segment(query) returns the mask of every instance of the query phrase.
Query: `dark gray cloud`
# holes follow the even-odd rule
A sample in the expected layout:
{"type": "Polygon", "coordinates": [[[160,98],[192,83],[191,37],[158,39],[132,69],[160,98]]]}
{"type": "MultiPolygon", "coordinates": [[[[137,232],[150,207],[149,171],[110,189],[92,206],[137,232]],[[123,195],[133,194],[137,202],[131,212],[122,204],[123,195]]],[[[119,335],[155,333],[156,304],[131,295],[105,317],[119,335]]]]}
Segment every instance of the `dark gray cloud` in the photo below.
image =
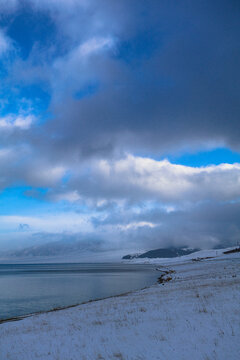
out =
{"type": "MultiPolygon", "coordinates": [[[[41,129],[33,127],[31,132],[13,132],[3,139],[7,142],[24,142],[35,148],[37,157],[47,157],[58,162],[62,159],[68,162],[74,157],[96,156],[105,157],[113,153],[116,148],[125,151],[150,151],[159,154],[183,147],[188,148],[222,144],[238,149],[240,133],[239,124],[239,65],[240,58],[238,42],[240,32],[238,24],[239,15],[239,5],[237,1],[203,1],[199,2],[157,1],[124,1],[113,5],[112,1],[106,0],[100,4],[96,1],[84,2],[48,1],[39,2],[25,1],[24,6],[29,7],[33,13],[41,12],[45,17],[51,17],[56,27],[55,33],[56,47],[54,51],[52,46],[40,48],[36,40],[28,58],[14,63],[14,68],[10,70],[14,74],[13,85],[41,82],[47,83],[52,97],[51,110],[55,118],[41,129]],[[80,55],[76,58],[76,48],[92,39],[106,39],[111,38],[114,44],[104,51],[97,52],[83,61],[80,55]],[[97,92],[82,99],[74,99],[74,93],[83,89],[93,82],[97,82],[99,86],[97,92]]],[[[19,4],[15,17],[19,14],[21,4],[15,0],[8,5],[19,4]]]]}
{"type": "Polygon", "coordinates": [[[240,213],[240,203],[211,203],[207,202],[193,207],[167,212],[160,208],[156,208],[151,210],[141,209],[143,210],[134,213],[126,209],[122,212],[118,210],[110,214],[103,220],[95,219],[96,229],[103,227],[118,228],[124,245],[128,242],[129,248],[144,249],[149,249],[170,246],[188,246],[202,248],[211,248],[217,246],[227,247],[238,244],[240,237],[239,215],[240,213]]]}
{"type": "Polygon", "coordinates": [[[113,154],[114,150],[163,153],[182,148],[190,149],[224,144],[238,150],[240,133],[239,122],[240,85],[239,72],[240,53],[238,43],[240,33],[238,22],[240,11],[238,1],[203,1],[199,2],[157,1],[122,1],[119,5],[107,0],[100,3],[94,1],[86,2],[47,2],[32,4],[32,11],[44,11],[46,16],[51,16],[57,27],[56,37],[57,45],[61,38],[66,45],[63,51],[54,51],[45,47],[43,51],[35,47],[27,60],[21,62],[14,74],[14,82],[24,72],[23,81],[39,81],[39,75],[45,77],[44,82],[48,82],[51,90],[52,102],[50,107],[55,119],[46,124],[39,140],[39,131],[33,131],[27,140],[50,158],[65,158],[93,156],[105,157],[113,154]],[[96,51],[84,61],[78,51],[81,45],[93,40],[110,39],[114,43],[103,51],[96,51]],[[85,89],[92,83],[98,83],[97,92],[80,99],[75,99],[74,94],[85,89]]]}
{"type": "MultiPolygon", "coordinates": [[[[76,152],[80,156],[96,155],[106,156],[116,147],[124,150],[135,151],[148,151],[164,152],[181,147],[194,147],[222,144],[238,149],[240,132],[239,123],[239,69],[238,64],[240,60],[238,41],[240,33],[238,24],[239,6],[235,1],[186,2],[182,3],[162,1],[134,2],[134,7],[127,2],[123,2],[124,11],[131,20],[126,24],[116,8],[106,1],[101,12],[111,13],[112,22],[118,22],[117,30],[110,26],[108,21],[104,30],[105,36],[110,34],[116,42],[113,48],[90,58],[87,64],[82,65],[81,61],[71,69],[75,80],[63,92],[64,101],[53,101],[52,110],[57,118],[47,126],[49,133],[55,136],[52,150],[58,154],[63,152],[71,154],[76,152]],[[93,78],[100,83],[99,91],[91,96],[78,100],[72,98],[72,93],[76,88],[76,78],[82,86],[93,78]]],[[[68,71],[69,63],[65,62],[62,71],[68,71]]],[[[96,17],[99,10],[95,7],[96,17]]],[[[59,85],[54,89],[58,91],[59,85]]]]}

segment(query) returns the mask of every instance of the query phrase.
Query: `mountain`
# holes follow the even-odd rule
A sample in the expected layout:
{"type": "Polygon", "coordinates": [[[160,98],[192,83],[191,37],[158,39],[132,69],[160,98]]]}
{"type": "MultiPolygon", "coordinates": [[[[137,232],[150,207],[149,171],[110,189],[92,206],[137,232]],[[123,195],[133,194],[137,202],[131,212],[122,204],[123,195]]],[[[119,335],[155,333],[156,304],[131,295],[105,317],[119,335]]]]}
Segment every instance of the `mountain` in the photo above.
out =
{"type": "Polygon", "coordinates": [[[171,258],[190,254],[194,252],[199,251],[199,249],[195,249],[183,247],[177,247],[179,248],[172,247],[168,247],[170,248],[162,248],[148,251],[144,253],[140,254],[129,254],[122,257],[122,259],[129,260],[135,258],[171,258]]]}

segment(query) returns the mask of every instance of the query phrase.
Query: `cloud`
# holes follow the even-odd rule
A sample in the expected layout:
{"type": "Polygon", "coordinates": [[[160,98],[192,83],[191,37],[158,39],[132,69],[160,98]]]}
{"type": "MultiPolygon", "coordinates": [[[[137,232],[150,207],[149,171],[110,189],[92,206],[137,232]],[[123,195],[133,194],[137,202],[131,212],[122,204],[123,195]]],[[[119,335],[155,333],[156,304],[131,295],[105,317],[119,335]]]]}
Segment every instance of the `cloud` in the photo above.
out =
{"type": "Polygon", "coordinates": [[[0,28],[0,56],[1,56],[7,52],[11,47],[11,42],[10,40],[0,28]]]}
{"type": "Polygon", "coordinates": [[[240,197],[240,163],[230,164],[211,165],[203,167],[193,167],[173,164],[166,160],[159,161],[148,158],[138,157],[129,155],[121,159],[111,160],[99,160],[88,165],[87,177],[84,174],[87,169],[74,173],[69,183],[69,187],[77,191],[80,198],[86,196],[90,198],[114,200],[121,199],[128,201],[138,202],[145,201],[156,201],[173,204],[177,202],[190,203],[209,200],[218,201],[231,201],[240,197]]]}
{"type": "Polygon", "coordinates": [[[104,252],[108,251],[119,256],[126,254],[132,251],[147,250],[171,246],[187,246],[201,248],[227,247],[236,245],[239,241],[240,231],[239,220],[240,202],[236,203],[228,203],[216,204],[210,203],[200,204],[194,207],[188,207],[184,209],[167,212],[161,207],[149,209],[142,208],[135,211],[131,208],[116,208],[115,211],[109,212],[107,217],[100,216],[95,224],[95,228],[90,228],[86,231],[79,231],[80,226],[71,229],[71,223],[67,231],[61,231],[64,226],[64,222],[68,221],[72,215],[70,217],[66,216],[65,220],[56,222],[60,227],[49,227],[45,220],[45,228],[51,231],[42,231],[25,234],[24,239],[18,239],[18,246],[19,250],[15,251],[13,247],[9,243],[8,256],[23,258],[31,258],[43,256],[54,259],[54,257],[61,256],[63,261],[80,258],[85,254],[88,261],[94,252],[104,252]]]}
{"type": "Polygon", "coordinates": [[[90,242],[88,238],[81,239],[82,234],[56,234],[41,233],[39,234],[35,234],[35,237],[42,237],[47,238],[52,240],[45,244],[29,247],[21,250],[10,252],[8,256],[18,258],[25,258],[61,256],[65,257],[71,255],[75,257],[84,253],[88,252],[88,254],[92,252],[97,252],[102,251],[103,243],[102,239],[93,239],[92,237],[90,242]]]}
{"type": "Polygon", "coordinates": [[[75,8],[75,9],[80,6],[86,6],[89,1],[85,0],[27,0],[34,6],[37,8],[44,9],[51,9],[53,8],[55,10],[66,11],[69,9],[75,8]]]}
{"type": "Polygon", "coordinates": [[[36,120],[35,116],[31,115],[24,116],[22,115],[15,116],[13,115],[8,115],[4,117],[0,117],[0,128],[4,129],[9,130],[16,128],[18,128],[22,130],[28,130],[35,121],[36,120]]]}
{"type": "Polygon", "coordinates": [[[70,212],[64,212],[53,214],[48,214],[46,213],[38,215],[33,216],[29,215],[0,215],[0,222],[1,230],[7,231],[6,230],[14,232],[19,228],[19,224],[27,224],[31,229],[31,233],[39,233],[44,232],[53,233],[57,233],[61,234],[65,231],[75,233],[84,233],[92,231],[92,226],[89,220],[90,215],[84,214],[79,214],[73,211],[70,212]]]}
{"type": "Polygon", "coordinates": [[[4,14],[4,12],[9,12],[13,11],[17,8],[19,1],[20,0],[1,0],[1,10],[4,14]]]}
{"type": "Polygon", "coordinates": [[[239,241],[240,229],[238,218],[240,209],[240,203],[209,203],[209,202],[167,212],[161,207],[155,207],[151,209],[145,209],[144,207],[136,212],[131,209],[118,209],[112,212],[107,217],[96,220],[96,231],[107,231],[112,234],[112,237],[121,239],[121,245],[125,248],[134,249],[144,249],[148,250],[158,248],[172,246],[186,246],[204,248],[212,248],[216,246],[224,247],[236,245],[239,241]],[[130,226],[133,224],[142,224],[142,226],[130,226]]]}
{"type": "Polygon", "coordinates": [[[20,223],[18,227],[18,230],[22,232],[25,232],[30,230],[30,226],[27,224],[20,223]]]}
{"type": "MultiPolygon", "coordinates": [[[[26,0],[24,6],[26,6],[26,3],[36,8],[37,9],[51,9],[51,8],[55,9],[55,10],[60,8],[62,11],[66,11],[67,9],[81,5],[83,5],[88,2],[85,0],[26,0]]],[[[20,0],[1,0],[1,10],[4,11],[13,11],[18,7],[22,6],[22,1],[20,0]]]]}
{"type": "Polygon", "coordinates": [[[15,63],[14,80],[30,82],[42,81],[50,87],[52,101],[50,107],[54,120],[44,125],[45,135],[42,139],[42,147],[47,153],[62,156],[60,148],[68,149],[70,154],[76,151],[82,157],[105,155],[111,156],[116,151],[163,153],[184,149],[188,150],[226,145],[239,150],[239,73],[238,60],[240,56],[238,43],[239,35],[238,18],[239,8],[231,2],[220,1],[195,3],[183,2],[181,8],[176,0],[171,6],[167,1],[151,1],[150,5],[137,1],[123,1],[113,6],[111,1],[105,0],[101,5],[94,0],[87,3],[80,1],[51,1],[25,2],[32,13],[45,9],[43,13],[46,18],[50,16],[56,28],[52,34],[55,45],[42,44],[43,49],[33,42],[32,51],[26,60],[15,63]],[[80,99],[74,98],[74,94],[92,82],[99,83],[98,91],[91,96],[80,99]],[[54,136],[54,146],[51,141],[54,136]]]}
{"type": "Polygon", "coordinates": [[[80,45],[79,50],[80,55],[84,57],[89,56],[95,53],[97,53],[104,50],[112,47],[114,42],[113,43],[113,39],[110,37],[104,38],[100,38],[94,37],[80,45]]]}
{"type": "Polygon", "coordinates": [[[49,164],[43,163],[45,164],[37,163],[35,165],[34,163],[32,169],[28,168],[28,172],[25,177],[28,183],[33,185],[36,186],[53,186],[57,183],[62,179],[64,175],[66,170],[63,166],[55,166],[53,167],[49,164]]]}
{"type": "MultiPolygon", "coordinates": [[[[121,15],[117,14],[118,7],[111,7],[106,0],[101,12],[95,2],[90,8],[95,16],[89,16],[88,26],[84,24],[84,31],[77,33],[81,44],[70,51],[68,56],[58,59],[54,66],[60,62],[62,71],[56,72],[53,81],[54,85],[52,109],[56,119],[47,128],[50,133],[57,133],[59,140],[55,145],[56,150],[61,147],[71,147],[69,151],[77,149],[81,156],[97,156],[102,153],[110,155],[116,149],[132,152],[164,153],[181,149],[207,148],[226,145],[239,150],[239,80],[239,70],[237,64],[240,55],[237,47],[239,34],[235,10],[232,4],[221,1],[215,4],[198,3],[185,4],[181,7],[172,8],[165,2],[152,2],[144,17],[144,21],[138,21],[145,6],[134,1],[135,7],[124,1],[122,5],[127,16],[132,20],[126,23],[121,15]],[[103,57],[98,51],[87,65],[78,61],[85,48],[96,49],[96,38],[99,48],[100,39],[118,39],[113,51],[105,52],[103,57]],[[94,80],[100,83],[99,90],[92,97],[79,100],[72,98],[72,93],[85,84],[94,80]],[[101,36],[96,37],[97,30],[95,26],[96,19],[102,20],[103,14],[109,17],[100,30],[101,36]],[[58,95],[61,88],[61,98],[65,101],[55,101],[55,91],[58,95]],[[83,39],[84,32],[92,36],[84,44],[83,39]],[[113,20],[118,24],[117,30],[113,26],[113,20]],[[218,6],[218,16],[214,15],[218,6]]],[[[75,42],[75,30],[71,30],[75,42]]],[[[69,22],[65,19],[66,28],[69,22]]]]}
{"type": "Polygon", "coordinates": [[[235,240],[240,230],[235,220],[240,194],[240,164],[221,164],[217,166],[193,167],[177,165],[165,160],[158,160],[172,153],[225,146],[239,151],[240,126],[239,117],[240,90],[239,71],[239,5],[232,1],[173,2],[152,0],[148,3],[136,0],[115,2],[111,0],[69,1],[12,1],[1,1],[2,10],[11,12],[11,21],[0,33],[0,54],[5,55],[13,43],[16,48],[10,59],[4,57],[4,68],[0,88],[2,96],[0,126],[0,189],[20,184],[45,188],[46,200],[55,202],[56,206],[70,206],[73,212],[56,216],[1,218],[0,222],[5,230],[23,224],[29,224],[32,232],[60,234],[59,231],[79,232],[81,225],[90,232],[97,229],[107,239],[114,239],[116,247],[152,246],[159,244],[198,242],[203,245],[235,240]],[[27,14],[35,19],[33,31],[24,40],[18,37],[14,25],[27,14]],[[50,99],[49,110],[38,115],[38,98],[43,92],[47,92],[50,99]],[[31,105],[26,113],[19,110],[19,104],[23,98],[31,99],[31,105]],[[83,223],[74,211],[85,208],[88,215],[83,223]],[[232,228],[224,221],[224,211],[232,228]],[[18,104],[14,115],[14,100],[18,104]],[[117,218],[118,211],[122,219],[117,218]]]}
{"type": "Polygon", "coordinates": [[[0,176],[0,189],[2,189],[16,185],[23,184],[29,185],[35,187],[53,187],[60,183],[66,172],[66,168],[61,164],[53,164],[46,159],[38,158],[38,154],[35,153],[30,146],[16,144],[18,145],[7,147],[0,149],[0,165],[1,169],[0,176]]]}
{"type": "Polygon", "coordinates": [[[52,199],[55,201],[62,201],[75,202],[80,200],[81,198],[78,193],[77,191],[68,191],[70,192],[66,192],[55,194],[52,197],[52,199]]]}
{"type": "Polygon", "coordinates": [[[51,77],[50,81],[53,88],[53,103],[57,103],[67,96],[72,96],[76,91],[81,90],[85,86],[92,82],[96,82],[94,67],[97,61],[106,57],[109,51],[113,50],[114,46],[114,39],[109,36],[102,37],[94,36],[80,43],[63,56],[56,58],[53,64],[51,77]]]}
{"type": "Polygon", "coordinates": [[[0,160],[8,160],[11,155],[12,151],[11,149],[7,148],[4,148],[0,149],[0,160]]]}

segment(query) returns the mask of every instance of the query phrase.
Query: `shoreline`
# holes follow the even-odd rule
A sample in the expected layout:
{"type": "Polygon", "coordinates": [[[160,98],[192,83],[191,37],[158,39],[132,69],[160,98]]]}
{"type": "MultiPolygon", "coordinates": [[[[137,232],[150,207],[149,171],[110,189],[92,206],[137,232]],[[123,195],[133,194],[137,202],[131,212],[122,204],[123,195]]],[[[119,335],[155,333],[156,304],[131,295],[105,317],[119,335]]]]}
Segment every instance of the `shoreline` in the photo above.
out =
{"type": "MultiPolygon", "coordinates": [[[[23,315],[15,316],[5,319],[0,319],[0,326],[5,323],[12,322],[17,322],[25,319],[31,317],[50,313],[77,307],[83,305],[90,303],[123,296],[126,296],[135,292],[150,288],[155,285],[164,283],[172,280],[171,274],[175,274],[175,270],[171,269],[171,266],[177,266],[183,264],[190,264],[194,261],[204,261],[221,259],[223,255],[225,259],[227,259],[226,255],[233,253],[239,253],[239,248],[237,251],[235,247],[230,248],[217,250],[222,254],[213,256],[209,256],[201,258],[195,256],[198,254],[203,252],[201,251],[184,256],[173,258],[163,258],[161,259],[157,258],[141,259],[140,262],[132,262],[128,260],[123,262],[124,264],[135,265],[147,265],[158,266],[153,268],[159,272],[163,272],[161,276],[157,278],[156,282],[149,286],[144,287],[139,289],[132,290],[122,293],[115,295],[103,297],[102,298],[92,299],[78,303],[57,307],[47,310],[38,311],[31,313],[23,315]],[[222,250],[228,250],[225,252],[222,250]]],[[[211,251],[215,253],[216,250],[209,250],[211,251]]]]}
{"type": "Polygon", "coordinates": [[[238,341],[240,334],[239,321],[240,311],[239,307],[240,285],[240,254],[232,255],[222,258],[177,264],[170,266],[176,273],[164,274],[172,277],[171,281],[167,281],[163,284],[156,284],[146,288],[107,298],[89,302],[68,308],[35,314],[19,321],[11,321],[0,324],[0,358],[12,360],[64,360],[68,359],[77,360],[81,359],[88,360],[98,359],[151,360],[163,359],[167,360],[190,359],[200,360],[204,359],[233,360],[240,358],[240,347],[238,341]]]}
{"type": "Polygon", "coordinates": [[[89,304],[90,303],[102,301],[104,300],[126,296],[135,292],[143,290],[150,288],[158,283],[158,279],[157,282],[149,286],[119,294],[118,295],[114,295],[101,298],[94,299],[71,305],[64,306],[62,307],[58,307],[48,310],[35,312],[28,314],[5,319],[0,319],[0,326],[4,323],[20,321],[31,317],[50,313],[77,307],[83,305],[89,304]]]}
{"type": "MultiPolygon", "coordinates": [[[[145,287],[125,292],[115,295],[108,296],[100,298],[92,299],[78,303],[73,304],[64,306],[56,307],[48,310],[38,311],[31,313],[23,315],[15,316],[8,318],[4,319],[0,319],[0,326],[5,323],[13,322],[17,322],[31,317],[36,316],[43,314],[46,314],[59,311],[77,307],[83,305],[108,299],[122,297],[122,296],[126,296],[133,293],[137,291],[140,291],[145,289],[150,288],[158,283],[159,279],[158,277],[157,279],[152,285],[146,286],[145,287]]],[[[156,270],[161,271],[163,271],[156,268],[153,269],[156,270]]],[[[143,265],[141,264],[132,264],[135,265],[143,265]]]]}

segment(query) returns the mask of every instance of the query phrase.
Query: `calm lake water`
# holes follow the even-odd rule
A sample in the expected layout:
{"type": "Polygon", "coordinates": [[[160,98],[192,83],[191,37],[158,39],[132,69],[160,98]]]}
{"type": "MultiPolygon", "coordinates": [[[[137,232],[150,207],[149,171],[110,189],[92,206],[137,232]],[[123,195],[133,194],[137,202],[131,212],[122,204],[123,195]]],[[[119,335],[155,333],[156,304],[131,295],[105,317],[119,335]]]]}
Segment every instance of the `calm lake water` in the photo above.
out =
{"type": "Polygon", "coordinates": [[[40,311],[45,311],[57,307],[62,307],[100,298],[106,297],[123,293],[128,291],[135,290],[154,284],[158,278],[159,274],[152,265],[112,264],[22,264],[12,265],[0,264],[0,319],[5,319],[40,311]]]}

